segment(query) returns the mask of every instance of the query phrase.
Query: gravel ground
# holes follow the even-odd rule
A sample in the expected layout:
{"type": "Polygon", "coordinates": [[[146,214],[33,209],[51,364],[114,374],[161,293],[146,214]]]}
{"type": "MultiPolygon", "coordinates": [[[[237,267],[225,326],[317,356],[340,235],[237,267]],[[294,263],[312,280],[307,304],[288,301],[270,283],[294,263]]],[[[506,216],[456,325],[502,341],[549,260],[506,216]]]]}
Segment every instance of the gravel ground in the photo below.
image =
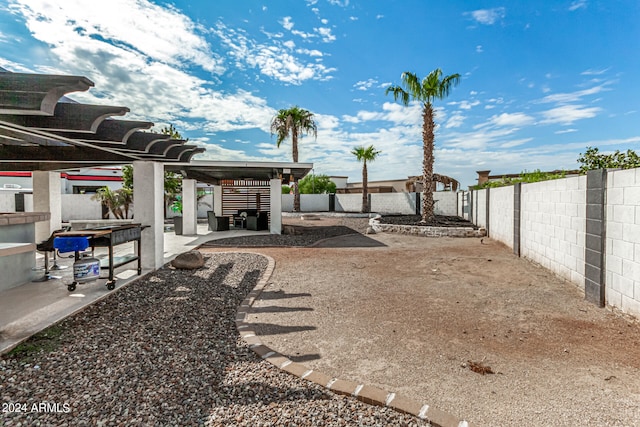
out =
{"type": "Polygon", "coordinates": [[[374,425],[378,426],[427,425],[421,421],[385,408],[369,406],[350,397],[338,396],[318,386],[285,373],[256,356],[238,336],[235,324],[235,314],[239,304],[256,283],[267,263],[264,257],[254,254],[215,253],[205,255],[206,267],[195,271],[181,271],[165,268],[127,286],[48,330],[49,338],[40,333],[39,345],[51,347],[36,353],[4,356],[0,360],[0,398],[2,405],[0,424],[6,426],[46,425],[51,426],[152,425],[271,426],[275,425],[316,426],[374,425]]]}

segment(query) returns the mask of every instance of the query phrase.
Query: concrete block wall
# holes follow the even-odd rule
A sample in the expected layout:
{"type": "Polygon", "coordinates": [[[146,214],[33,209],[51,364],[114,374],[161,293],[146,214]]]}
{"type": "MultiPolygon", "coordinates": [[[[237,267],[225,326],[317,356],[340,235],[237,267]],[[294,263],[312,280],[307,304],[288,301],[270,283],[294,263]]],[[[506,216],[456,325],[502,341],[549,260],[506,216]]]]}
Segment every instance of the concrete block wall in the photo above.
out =
{"type": "Polygon", "coordinates": [[[92,199],[93,194],[62,194],[61,197],[62,221],[67,222],[71,220],[102,219],[102,207],[100,202],[92,199]]]}
{"type": "MultiPolygon", "coordinates": [[[[377,213],[414,215],[416,212],[416,193],[403,193],[381,193],[371,194],[371,211],[377,213]]],[[[360,206],[361,204],[361,194],[359,194],[360,198],[360,206]]]]}
{"type": "Polygon", "coordinates": [[[473,193],[472,214],[473,220],[472,222],[480,227],[487,227],[487,206],[488,200],[487,196],[489,189],[484,189],[482,190],[474,190],[473,193]]]}
{"type": "Polygon", "coordinates": [[[433,192],[434,201],[436,201],[434,211],[436,215],[458,216],[458,192],[446,191],[433,192]]]}
{"type": "MultiPolygon", "coordinates": [[[[285,212],[293,212],[293,207],[294,195],[292,194],[282,194],[282,199],[281,197],[282,203],[282,211],[285,212]]],[[[300,208],[304,209],[303,207],[300,208]]]]}
{"type": "Polygon", "coordinates": [[[513,215],[514,211],[514,186],[494,188],[490,189],[490,197],[489,232],[489,237],[505,244],[510,247],[513,247],[514,237],[513,215]]]}
{"type": "Polygon", "coordinates": [[[311,212],[325,212],[329,211],[329,194],[301,194],[301,207],[304,211],[311,212]]]}
{"type": "Polygon", "coordinates": [[[607,304],[618,307],[624,311],[638,315],[640,311],[640,168],[636,169],[609,171],[607,175],[606,210],[606,252],[605,256],[606,300],[607,304]]]}
{"type": "Polygon", "coordinates": [[[335,208],[336,212],[360,212],[362,207],[362,194],[336,194],[335,201],[335,208]]]}
{"type": "Polygon", "coordinates": [[[543,266],[580,287],[584,287],[585,255],[585,246],[586,176],[581,176],[522,185],[521,204],[521,254],[543,266]]]}
{"type": "Polygon", "coordinates": [[[15,192],[0,192],[0,212],[15,212],[15,192]]]}

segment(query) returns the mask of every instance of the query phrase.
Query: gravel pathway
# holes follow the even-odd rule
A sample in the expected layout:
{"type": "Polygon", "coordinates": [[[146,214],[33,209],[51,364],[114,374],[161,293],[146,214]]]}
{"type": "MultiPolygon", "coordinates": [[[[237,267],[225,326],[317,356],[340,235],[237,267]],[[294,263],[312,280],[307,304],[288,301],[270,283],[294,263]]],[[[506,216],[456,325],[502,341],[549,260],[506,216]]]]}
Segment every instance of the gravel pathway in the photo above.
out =
{"type": "Polygon", "coordinates": [[[326,425],[417,426],[426,424],[420,420],[385,408],[366,405],[352,397],[338,396],[321,387],[283,372],[258,357],[239,337],[235,323],[235,314],[241,301],[254,286],[267,265],[266,258],[256,254],[218,253],[205,255],[206,267],[195,271],[162,269],[121,289],[50,329],[48,334],[58,336],[46,344],[55,348],[29,355],[3,356],[0,360],[0,424],[6,426],[79,426],[156,425],[267,426],[284,425],[299,426],[326,425]]]}

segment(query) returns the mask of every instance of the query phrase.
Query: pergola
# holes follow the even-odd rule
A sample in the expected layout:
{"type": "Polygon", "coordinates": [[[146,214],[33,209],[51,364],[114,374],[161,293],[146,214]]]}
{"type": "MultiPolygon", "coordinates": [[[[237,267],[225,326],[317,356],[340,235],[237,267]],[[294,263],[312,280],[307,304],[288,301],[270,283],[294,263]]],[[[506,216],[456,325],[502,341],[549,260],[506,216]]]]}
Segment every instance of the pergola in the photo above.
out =
{"type": "MultiPolygon", "coordinates": [[[[164,200],[164,169],[183,173],[183,213],[185,234],[196,234],[196,181],[217,185],[224,179],[269,179],[272,200],[280,201],[282,175],[293,176],[299,180],[311,170],[313,164],[254,162],[191,162],[191,158],[205,149],[165,135],[147,131],[153,126],[152,122],[116,119],[112,116],[122,116],[129,112],[128,107],[81,104],[64,96],[70,92],[85,91],[94,86],[93,82],[85,77],[75,76],[12,73],[0,68],[0,171],[33,171],[34,211],[51,212],[51,220],[36,224],[36,240],[43,240],[61,224],[60,170],[110,165],[134,164],[134,193],[136,221],[151,226],[143,232],[142,243],[145,250],[141,257],[144,268],[159,268],[163,262],[164,200]]],[[[281,201],[271,204],[271,233],[281,233],[281,201]]]]}

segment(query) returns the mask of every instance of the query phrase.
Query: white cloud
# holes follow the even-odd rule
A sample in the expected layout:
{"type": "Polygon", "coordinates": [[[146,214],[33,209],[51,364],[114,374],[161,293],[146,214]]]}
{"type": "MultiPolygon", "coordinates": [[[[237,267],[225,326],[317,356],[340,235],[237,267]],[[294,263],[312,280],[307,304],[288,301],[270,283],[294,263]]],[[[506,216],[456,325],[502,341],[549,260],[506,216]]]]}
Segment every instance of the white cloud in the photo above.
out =
{"type": "Polygon", "coordinates": [[[474,20],[480,24],[485,25],[492,25],[506,16],[506,9],[503,7],[499,7],[495,8],[487,9],[482,9],[469,12],[465,12],[465,15],[470,15],[474,20]]]}
{"type": "Polygon", "coordinates": [[[597,94],[607,90],[605,84],[594,86],[594,87],[578,91],[567,93],[561,93],[549,95],[543,98],[540,102],[547,103],[551,102],[560,103],[568,103],[575,102],[581,99],[582,97],[597,94]]]}
{"type": "Polygon", "coordinates": [[[525,138],[521,139],[511,140],[500,144],[499,147],[503,149],[509,148],[513,148],[525,144],[530,141],[534,139],[532,138],[525,138]]]}
{"type": "Polygon", "coordinates": [[[583,9],[587,7],[587,1],[585,0],[574,0],[569,7],[568,11],[574,11],[579,9],[583,9]]]}
{"type": "Polygon", "coordinates": [[[284,28],[289,31],[294,27],[294,23],[292,22],[292,18],[289,16],[285,17],[280,22],[280,23],[283,27],[284,28]]]}
{"type": "Polygon", "coordinates": [[[476,52],[479,53],[483,53],[483,46],[481,45],[477,45],[476,48],[476,52]]]}
{"type": "Polygon", "coordinates": [[[586,70],[580,74],[583,75],[602,75],[609,71],[610,68],[605,68],[607,69],[599,69],[601,70],[595,69],[597,70],[591,69],[586,70]]]}
{"type": "Polygon", "coordinates": [[[503,114],[493,116],[489,119],[490,123],[496,126],[523,126],[535,123],[534,122],[534,118],[530,116],[523,113],[501,113],[503,114]]]}
{"type": "Polygon", "coordinates": [[[302,49],[298,49],[297,48],[296,53],[308,55],[314,57],[323,57],[323,53],[321,51],[317,50],[302,49]]]}
{"type": "Polygon", "coordinates": [[[314,28],[314,32],[315,30],[320,36],[323,42],[327,43],[332,42],[336,40],[336,37],[332,34],[331,33],[331,29],[327,27],[322,27],[318,28],[314,28]]]}
{"type": "Polygon", "coordinates": [[[378,81],[374,79],[369,79],[365,81],[360,81],[356,82],[353,86],[357,90],[366,91],[368,90],[376,84],[378,83],[378,81]]]}
{"type": "Polygon", "coordinates": [[[577,129],[573,128],[569,128],[569,129],[560,130],[553,132],[556,134],[565,134],[570,133],[577,132],[577,129]]]}
{"type": "Polygon", "coordinates": [[[476,100],[471,101],[463,100],[464,101],[456,102],[449,102],[448,105],[453,105],[463,110],[469,110],[474,107],[480,104],[480,101],[476,100]]]}
{"type": "Polygon", "coordinates": [[[213,132],[253,128],[268,130],[268,124],[274,112],[263,99],[244,91],[225,93],[215,92],[206,81],[188,73],[188,66],[198,65],[205,69],[220,72],[224,69],[199,34],[198,28],[187,18],[172,8],[164,9],[143,0],[135,2],[114,0],[103,10],[103,3],[97,1],[90,14],[84,6],[71,0],[55,4],[40,0],[17,0],[12,3],[14,13],[23,15],[27,26],[33,37],[50,45],[50,52],[59,68],[41,66],[35,71],[62,74],[85,75],[96,83],[96,87],[87,92],[71,94],[73,98],[83,102],[112,105],[124,105],[132,109],[126,118],[181,123],[188,129],[206,129],[213,132]],[[187,127],[185,119],[192,121],[187,127]]]}
{"type": "Polygon", "coordinates": [[[46,0],[12,0],[10,6],[14,13],[18,13],[24,17],[33,37],[50,44],[53,48],[70,52],[74,49],[83,49],[89,40],[95,41],[94,47],[100,39],[116,44],[120,50],[145,56],[157,62],[168,64],[174,67],[181,67],[185,61],[197,65],[210,72],[220,75],[224,70],[221,58],[212,52],[210,47],[204,38],[197,33],[203,30],[188,17],[173,8],[164,8],[144,0],[133,1],[121,0],[114,0],[107,2],[93,2],[89,8],[83,0],[67,0],[63,3],[46,0]]]}
{"type": "Polygon", "coordinates": [[[444,126],[444,127],[448,129],[451,128],[456,128],[461,127],[466,117],[459,113],[454,113],[446,122],[444,126]]]}
{"type": "MultiPolygon", "coordinates": [[[[331,79],[330,75],[335,69],[326,67],[320,62],[305,63],[293,55],[284,43],[274,40],[272,44],[260,44],[251,39],[241,30],[230,29],[220,21],[213,31],[220,39],[225,47],[229,49],[229,56],[236,60],[236,66],[242,69],[247,67],[259,69],[262,74],[271,78],[287,83],[297,85],[308,79],[319,80],[331,79]]],[[[322,57],[317,51],[312,51],[316,57],[322,57]]]]}
{"type": "Polygon", "coordinates": [[[564,105],[542,112],[544,119],[540,122],[545,124],[554,123],[570,125],[576,121],[595,117],[601,110],[601,108],[595,107],[587,107],[580,105],[564,105]]]}
{"type": "Polygon", "coordinates": [[[356,116],[351,116],[345,115],[342,119],[348,123],[359,123],[371,121],[390,121],[397,125],[413,125],[417,127],[422,123],[422,108],[421,103],[413,102],[407,107],[397,103],[385,102],[382,107],[382,111],[359,111],[356,116]]]}

